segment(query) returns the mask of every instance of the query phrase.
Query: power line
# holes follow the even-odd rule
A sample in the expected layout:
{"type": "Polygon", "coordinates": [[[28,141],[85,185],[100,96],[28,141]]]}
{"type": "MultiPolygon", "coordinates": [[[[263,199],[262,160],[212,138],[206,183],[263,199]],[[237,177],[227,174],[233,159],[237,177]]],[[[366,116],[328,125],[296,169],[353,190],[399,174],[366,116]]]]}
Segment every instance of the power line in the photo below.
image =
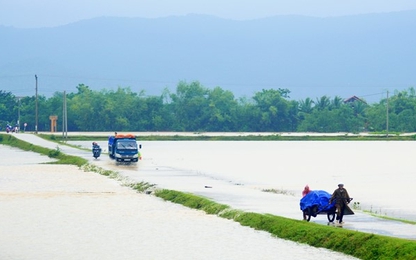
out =
{"type": "MultiPolygon", "coordinates": [[[[314,84],[314,86],[299,86],[297,87],[290,84],[292,83],[276,83],[256,82],[252,83],[242,82],[208,82],[204,81],[205,84],[221,86],[239,86],[262,87],[275,87],[286,88],[288,87],[296,89],[303,88],[318,88],[323,89],[332,88],[337,85],[341,85],[339,83],[335,83],[331,85],[325,84],[327,86],[318,85],[314,84]]],[[[45,74],[41,74],[42,78],[57,78],[70,79],[87,80],[110,81],[137,82],[135,83],[160,83],[177,84],[180,80],[176,81],[164,80],[142,79],[124,78],[115,78],[95,77],[81,76],[61,75],[45,74]]],[[[362,88],[367,86],[370,84],[356,84],[353,86],[349,85],[343,87],[354,88],[362,88]]],[[[22,74],[20,75],[14,75],[0,76],[0,78],[15,77],[28,76],[28,74],[22,74]]],[[[391,83],[391,86],[403,85],[403,83],[400,84],[396,83],[391,83]]],[[[415,83],[409,84],[405,84],[410,86],[415,83]]],[[[189,80],[192,81],[201,81],[199,80],[189,80]]],[[[384,85],[383,88],[387,88],[384,85]]]]}

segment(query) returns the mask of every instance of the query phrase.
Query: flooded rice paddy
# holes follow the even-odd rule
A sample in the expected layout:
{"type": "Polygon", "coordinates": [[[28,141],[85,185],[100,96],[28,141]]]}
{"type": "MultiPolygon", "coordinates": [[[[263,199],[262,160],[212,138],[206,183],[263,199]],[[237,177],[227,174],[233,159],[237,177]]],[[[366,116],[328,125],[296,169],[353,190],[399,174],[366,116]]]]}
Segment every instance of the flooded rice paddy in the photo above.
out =
{"type": "MultiPolygon", "coordinates": [[[[94,173],[82,172],[77,167],[39,164],[50,159],[35,154],[0,146],[0,162],[2,169],[0,176],[0,202],[2,209],[0,216],[0,259],[210,259],[295,259],[354,259],[344,255],[275,238],[266,233],[243,227],[236,223],[163,201],[151,196],[137,193],[121,185],[116,181],[94,173]]],[[[143,159],[135,166],[117,166],[104,154],[96,162],[89,153],[80,150],[78,155],[87,157],[97,165],[118,171],[129,178],[139,181],[145,180],[163,187],[193,192],[245,210],[263,211],[300,219],[301,215],[298,205],[302,188],[306,183],[313,189],[333,191],[339,181],[344,183],[354,201],[360,202],[360,207],[389,216],[415,219],[416,211],[406,206],[416,201],[410,195],[415,178],[412,162],[413,142],[193,142],[156,142],[141,142],[143,159]],[[259,192],[263,189],[275,189],[283,194],[259,192]]],[[[364,216],[358,212],[355,216],[347,217],[345,221],[353,223],[364,216]]],[[[90,142],[74,142],[73,144],[90,148],[90,142]]],[[[326,218],[318,216],[314,221],[324,223],[326,218]]],[[[105,149],[107,143],[101,142],[101,146],[105,149]]]]}

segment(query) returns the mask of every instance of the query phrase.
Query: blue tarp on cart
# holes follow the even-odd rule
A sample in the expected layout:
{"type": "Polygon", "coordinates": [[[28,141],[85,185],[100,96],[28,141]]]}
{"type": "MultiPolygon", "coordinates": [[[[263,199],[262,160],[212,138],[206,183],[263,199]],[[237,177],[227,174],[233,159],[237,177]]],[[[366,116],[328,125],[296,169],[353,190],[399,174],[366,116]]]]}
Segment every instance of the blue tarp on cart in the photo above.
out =
{"type": "Polygon", "coordinates": [[[331,194],[325,191],[321,190],[314,190],[310,192],[300,200],[300,209],[303,211],[308,208],[312,208],[314,206],[318,206],[318,212],[325,211],[327,211],[334,207],[335,203],[334,201],[331,205],[329,205],[329,201],[331,197],[331,194]]]}

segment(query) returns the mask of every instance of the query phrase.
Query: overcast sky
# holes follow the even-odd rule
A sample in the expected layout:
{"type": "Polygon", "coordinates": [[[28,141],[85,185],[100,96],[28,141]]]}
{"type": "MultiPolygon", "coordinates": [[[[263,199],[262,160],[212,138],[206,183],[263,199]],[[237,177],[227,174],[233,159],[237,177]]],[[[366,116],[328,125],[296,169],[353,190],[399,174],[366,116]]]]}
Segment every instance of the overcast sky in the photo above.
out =
{"type": "Polygon", "coordinates": [[[207,14],[225,18],[240,20],[260,18],[270,16],[291,14],[324,17],[356,14],[388,12],[406,10],[416,10],[416,0],[349,0],[345,1],[329,0],[205,0],[201,1],[195,0],[67,0],[0,0],[0,25],[19,27],[46,27],[57,26],[95,17],[109,16],[154,18],[173,15],[200,14],[207,14]]]}

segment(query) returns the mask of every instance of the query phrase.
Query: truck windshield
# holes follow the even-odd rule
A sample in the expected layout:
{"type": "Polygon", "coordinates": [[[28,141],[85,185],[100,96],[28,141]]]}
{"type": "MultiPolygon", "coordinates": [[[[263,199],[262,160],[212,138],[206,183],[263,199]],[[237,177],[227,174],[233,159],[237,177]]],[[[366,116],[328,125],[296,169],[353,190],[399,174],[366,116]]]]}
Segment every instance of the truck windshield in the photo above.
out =
{"type": "Polygon", "coordinates": [[[117,149],[137,149],[137,142],[133,140],[119,140],[117,143],[117,149]]]}

